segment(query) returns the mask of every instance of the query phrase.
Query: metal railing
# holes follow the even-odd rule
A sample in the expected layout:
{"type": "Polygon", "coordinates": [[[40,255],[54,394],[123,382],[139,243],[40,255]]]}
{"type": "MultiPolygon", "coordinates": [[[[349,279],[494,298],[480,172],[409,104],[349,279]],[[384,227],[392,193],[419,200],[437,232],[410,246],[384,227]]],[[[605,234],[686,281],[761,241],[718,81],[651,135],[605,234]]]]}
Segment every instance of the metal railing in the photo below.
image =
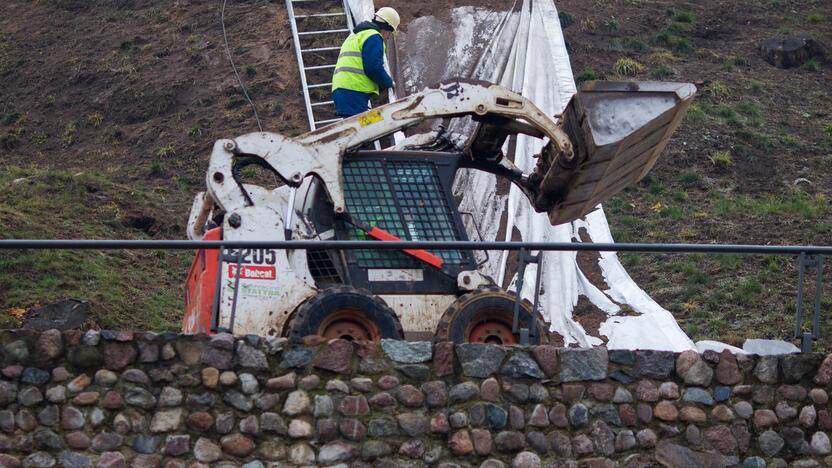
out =
{"type": "MultiPolygon", "coordinates": [[[[798,283],[794,339],[800,340],[803,353],[811,351],[813,341],[818,339],[820,332],[820,321],[823,281],[823,257],[832,254],[832,246],[745,245],[739,244],[600,243],[536,242],[419,241],[352,241],[344,240],[328,241],[306,240],[276,241],[234,241],[148,240],[0,240],[0,250],[23,249],[80,250],[121,250],[125,249],[158,250],[240,249],[249,248],[291,250],[402,250],[406,249],[492,251],[519,251],[518,262],[518,271],[523,271],[528,263],[540,262],[540,254],[530,255],[530,251],[568,251],[666,253],[696,253],[762,255],[783,255],[794,256],[798,264],[798,283]],[[804,330],[804,292],[807,272],[813,268],[816,273],[812,325],[810,330],[804,330]]],[[[538,273],[535,290],[540,291],[540,277],[538,273]]],[[[538,297],[536,293],[533,311],[537,308],[538,297]]],[[[515,323],[519,302],[519,297],[515,309],[515,323]]],[[[518,296],[523,283],[517,286],[518,296]]],[[[521,333],[529,330],[512,330],[521,333]]]]}

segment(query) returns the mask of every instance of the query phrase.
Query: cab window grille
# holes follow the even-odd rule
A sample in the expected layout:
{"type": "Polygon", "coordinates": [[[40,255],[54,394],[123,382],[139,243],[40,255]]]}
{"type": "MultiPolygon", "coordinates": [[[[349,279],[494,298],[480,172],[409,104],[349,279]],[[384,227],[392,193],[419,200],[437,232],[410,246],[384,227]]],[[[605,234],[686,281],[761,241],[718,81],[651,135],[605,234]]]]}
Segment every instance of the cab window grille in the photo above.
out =
{"type": "MultiPolygon", "coordinates": [[[[401,238],[415,241],[424,240],[450,241],[458,240],[454,226],[453,217],[434,164],[427,162],[369,161],[346,161],[344,167],[344,182],[347,207],[351,214],[364,223],[381,228],[401,238]]],[[[422,264],[398,251],[358,251],[354,252],[360,268],[419,268],[422,264]]],[[[451,250],[433,251],[449,265],[459,265],[465,261],[461,252],[451,250]]],[[[366,234],[350,226],[348,233],[350,239],[367,239],[366,234]]]]}

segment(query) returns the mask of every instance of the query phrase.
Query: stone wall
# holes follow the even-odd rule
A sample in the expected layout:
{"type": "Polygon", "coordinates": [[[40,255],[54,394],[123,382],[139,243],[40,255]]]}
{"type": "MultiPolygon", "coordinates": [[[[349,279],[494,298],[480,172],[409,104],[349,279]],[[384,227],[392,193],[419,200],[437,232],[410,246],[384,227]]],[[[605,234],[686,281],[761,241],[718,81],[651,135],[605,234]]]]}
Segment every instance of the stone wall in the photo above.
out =
{"type": "Polygon", "coordinates": [[[829,388],[832,377],[832,358],[814,354],[762,358],[712,353],[625,352],[600,349],[557,349],[546,345],[518,350],[478,344],[462,345],[386,341],[378,345],[337,340],[315,345],[293,345],[280,338],[185,336],[147,333],[1,331],[2,377],[0,381],[0,466],[135,467],[264,466],[523,466],[734,466],[831,466],[829,388]]]}

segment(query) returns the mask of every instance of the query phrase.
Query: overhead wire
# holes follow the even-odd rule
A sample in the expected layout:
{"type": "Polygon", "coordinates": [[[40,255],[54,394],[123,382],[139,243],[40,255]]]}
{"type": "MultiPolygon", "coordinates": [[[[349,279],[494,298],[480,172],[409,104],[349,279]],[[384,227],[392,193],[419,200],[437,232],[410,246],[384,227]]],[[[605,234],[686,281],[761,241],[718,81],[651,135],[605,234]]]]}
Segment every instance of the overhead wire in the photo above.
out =
{"type": "Polygon", "coordinates": [[[225,11],[227,0],[223,0],[221,8],[221,22],[224,45],[227,56],[244,96],[252,108],[257,125],[259,130],[262,132],[263,130],[255,104],[250,97],[246,88],[239,74],[231,53],[229,46],[225,23],[225,11]]]}

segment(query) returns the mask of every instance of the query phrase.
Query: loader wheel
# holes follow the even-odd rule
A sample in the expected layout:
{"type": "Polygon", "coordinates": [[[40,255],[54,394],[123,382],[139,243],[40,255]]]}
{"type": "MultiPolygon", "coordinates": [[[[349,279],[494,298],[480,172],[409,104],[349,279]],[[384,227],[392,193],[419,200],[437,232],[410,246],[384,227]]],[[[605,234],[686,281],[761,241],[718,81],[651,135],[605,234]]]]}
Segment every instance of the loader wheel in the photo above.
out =
{"type": "MultiPolygon", "coordinates": [[[[456,343],[485,343],[509,346],[518,344],[518,337],[512,333],[513,314],[515,301],[515,296],[495,287],[488,287],[463,295],[448,307],[439,323],[436,335],[436,341],[452,341],[456,343]]],[[[520,305],[519,317],[520,327],[531,328],[530,345],[536,345],[548,342],[546,328],[540,319],[532,314],[530,305],[523,300],[520,305]]]]}
{"type": "Polygon", "coordinates": [[[331,339],[339,338],[351,341],[376,341],[386,338],[402,340],[403,336],[402,327],[394,311],[382,300],[374,296],[368,291],[345,286],[339,286],[322,290],[299,307],[287,325],[284,334],[291,339],[299,340],[306,336],[316,335],[331,339]]]}

